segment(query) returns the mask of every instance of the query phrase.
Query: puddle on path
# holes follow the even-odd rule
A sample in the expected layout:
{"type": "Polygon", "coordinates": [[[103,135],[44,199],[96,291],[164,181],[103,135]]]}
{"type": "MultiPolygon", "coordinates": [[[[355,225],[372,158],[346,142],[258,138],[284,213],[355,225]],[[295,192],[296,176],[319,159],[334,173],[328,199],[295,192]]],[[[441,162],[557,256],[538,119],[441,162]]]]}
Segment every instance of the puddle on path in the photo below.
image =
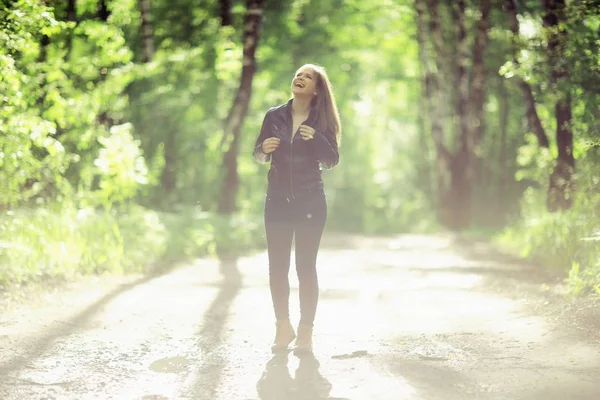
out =
{"type": "Polygon", "coordinates": [[[150,366],[149,369],[155,372],[166,373],[177,373],[185,371],[187,368],[188,363],[186,357],[168,357],[170,358],[165,358],[154,361],[150,366]]]}

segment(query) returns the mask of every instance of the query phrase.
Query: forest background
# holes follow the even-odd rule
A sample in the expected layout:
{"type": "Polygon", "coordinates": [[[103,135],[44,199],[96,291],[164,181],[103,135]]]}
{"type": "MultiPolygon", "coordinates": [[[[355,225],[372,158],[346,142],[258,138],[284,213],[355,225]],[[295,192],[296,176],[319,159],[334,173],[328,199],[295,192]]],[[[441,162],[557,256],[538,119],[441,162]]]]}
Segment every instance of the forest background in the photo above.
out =
{"type": "Polygon", "coordinates": [[[600,295],[600,72],[599,5],[594,0],[413,0],[218,0],[1,0],[0,19],[0,287],[13,288],[28,283],[70,279],[80,274],[137,272],[189,257],[240,254],[264,247],[262,216],[268,167],[255,162],[251,153],[266,110],[290,99],[290,83],[295,70],[305,62],[325,66],[333,84],[343,125],[340,165],[324,172],[330,209],[327,230],[375,235],[451,231],[467,237],[482,237],[523,258],[533,260],[549,272],[565,278],[572,295],[600,295]]]}

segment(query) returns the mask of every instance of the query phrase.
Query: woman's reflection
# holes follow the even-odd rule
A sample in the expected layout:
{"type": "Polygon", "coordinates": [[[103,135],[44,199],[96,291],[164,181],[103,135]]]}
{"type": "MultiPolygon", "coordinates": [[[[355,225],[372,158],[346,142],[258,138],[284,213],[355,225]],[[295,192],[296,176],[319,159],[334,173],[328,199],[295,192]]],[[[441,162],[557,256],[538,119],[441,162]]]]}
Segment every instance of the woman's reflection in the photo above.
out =
{"type": "Polygon", "coordinates": [[[266,365],[265,369],[260,379],[257,384],[257,390],[261,400],[335,400],[329,396],[332,387],[331,383],[320,374],[319,369],[320,365],[317,359],[312,355],[302,356],[299,360],[299,365],[295,372],[294,378],[291,377],[288,365],[288,353],[281,353],[275,355],[266,365]]]}
{"type": "Polygon", "coordinates": [[[260,399],[267,400],[277,400],[290,399],[294,390],[295,383],[290,375],[288,365],[288,353],[277,353],[266,365],[265,369],[260,379],[257,384],[257,389],[260,399]]]}

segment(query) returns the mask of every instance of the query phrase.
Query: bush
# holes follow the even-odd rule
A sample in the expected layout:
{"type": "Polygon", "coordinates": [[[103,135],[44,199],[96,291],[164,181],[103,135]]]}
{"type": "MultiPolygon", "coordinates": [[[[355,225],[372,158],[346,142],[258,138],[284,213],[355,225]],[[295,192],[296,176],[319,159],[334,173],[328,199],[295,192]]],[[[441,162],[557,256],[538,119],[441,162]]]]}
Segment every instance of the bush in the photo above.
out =
{"type": "Polygon", "coordinates": [[[6,212],[0,223],[0,287],[47,279],[68,279],[81,274],[144,272],[152,264],[180,260],[187,257],[216,256],[218,248],[224,254],[239,254],[263,245],[264,238],[262,226],[253,215],[238,215],[228,218],[199,212],[189,209],[176,214],[167,214],[131,205],[119,211],[99,211],[91,208],[81,209],[62,205],[59,207],[50,207],[6,212]]]}
{"type": "Polygon", "coordinates": [[[597,212],[596,208],[600,201],[600,196],[589,191],[583,191],[579,193],[575,205],[569,210],[553,213],[546,211],[545,204],[545,193],[529,189],[525,194],[523,201],[522,218],[519,222],[504,230],[496,239],[499,244],[510,251],[518,253],[521,257],[538,262],[546,268],[558,274],[564,274],[572,295],[589,293],[593,290],[600,294],[600,233],[597,212]]]}
{"type": "Polygon", "coordinates": [[[197,211],[190,207],[177,213],[161,213],[161,219],[164,223],[169,234],[164,255],[168,259],[175,259],[183,257],[194,257],[206,255],[215,256],[227,256],[243,254],[249,251],[265,246],[265,237],[262,222],[262,215],[246,214],[239,214],[231,216],[227,216],[197,211]]]}

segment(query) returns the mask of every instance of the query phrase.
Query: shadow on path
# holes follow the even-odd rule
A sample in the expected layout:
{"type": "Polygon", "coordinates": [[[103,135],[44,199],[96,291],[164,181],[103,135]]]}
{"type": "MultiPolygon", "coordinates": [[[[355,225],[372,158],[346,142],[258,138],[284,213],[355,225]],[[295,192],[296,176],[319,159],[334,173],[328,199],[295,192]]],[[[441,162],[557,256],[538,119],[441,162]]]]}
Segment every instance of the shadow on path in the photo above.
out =
{"type": "Polygon", "coordinates": [[[530,283],[550,283],[560,281],[564,276],[563,271],[551,271],[540,266],[533,261],[525,260],[502,251],[492,244],[484,241],[470,241],[463,239],[455,239],[452,244],[457,253],[466,259],[474,262],[478,262],[490,266],[482,268],[482,272],[489,272],[530,283]]]}
{"type": "Polygon", "coordinates": [[[168,263],[161,267],[157,268],[150,273],[132,282],[121,285],[104,296],[68,320],[56,323],[54,327],[49,328],[46,333],[41,335],[31,342],[22,355],[20,355],[0,365],[0,382],[4,381],[12,374],[24,368],[33,361],[41,356],[60,338],[68,335],[84,327],[89,320],[103,309],[108,304],[121,295],[137,287],[168,274],[175,269],[175,263],[168,263]]]}
{"type": "Polygon", "coordinates": [[[471,399],[478,399],[482,400],[488,397],[480,397],[479,388],[474,386],[474,382],[470,381],[466,375],[454,370],[443,363],[436,361],[420,361],[395,358],[393,359],[388,359],[387,365],[389,370],[396,376],[400,376],[425,399],[442,399],[446,400],[471,399]]]}
{"type": "Polygon", "coordinates": [[[196,380],[190,390],[192,398],[205,399],[211,399],[216,398],[216,392],[221,381],[223,369],[226,367],[228,350],[224,345],[226,341],[226,335],[225,328],[231,307],[242,286],[242,276],[238,268],[238,258],[225,258],[220,261],[220,272],[223,279],[218,293],[205,314],[201,329],[198,334],[199,348],[201,359],[201,366],[198,371],[196,380]]]}
{"type": "Polygon", "coordinates": [[[591,383],[584,387],[580,384],[576,385],[559,382],[543,388],[535,389],[527,394],[520,396],[518,400],[562,400],[566,399],[583,400],[598,400],[600,397],[600,389],[598,389],[597,384],[591,383]]]}
{"type": "Polygon", "coordinates": [[[516,281],[533,284],[540,284],[548,282],[548,278],[546,278],[529,269],[520,269],[510,268],[500,265],[487,265],[485,266],[448,266],[432,268],[428,267],[411,267],[407,268],[408,271],[424,275],[431,274],[440,274],[481,275],[486,277],[509,281],[516,281]]]}
{"type": "Polygon", "coordinates": [[[266,365],[261,377],[256,386],[260,400],[278,400],[282,399],[293,400],[349,400],[344,398],[329,397],[333,385],[327,379],[322,376],[319,370],[320,364],[316,358],[311,355],[299,358],[299,365],[295,372],[294,378],[291,377],[288,365],[288,353],[281,353],[275,355],[266,365]]]}

